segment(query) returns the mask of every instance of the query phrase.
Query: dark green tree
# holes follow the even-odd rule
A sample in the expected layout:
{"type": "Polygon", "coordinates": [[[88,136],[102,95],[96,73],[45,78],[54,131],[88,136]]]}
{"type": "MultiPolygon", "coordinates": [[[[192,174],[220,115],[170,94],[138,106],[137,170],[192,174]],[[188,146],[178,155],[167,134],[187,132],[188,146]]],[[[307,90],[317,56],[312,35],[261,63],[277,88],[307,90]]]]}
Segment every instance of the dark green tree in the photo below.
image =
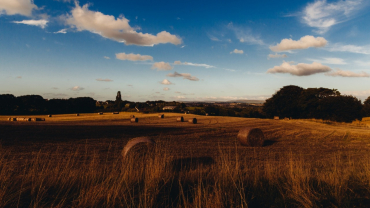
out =
{"type": "Polygon", "coordinates": [[[364,117],[370,117],[370,95],[364,102],[362,112],[364,117]]]}

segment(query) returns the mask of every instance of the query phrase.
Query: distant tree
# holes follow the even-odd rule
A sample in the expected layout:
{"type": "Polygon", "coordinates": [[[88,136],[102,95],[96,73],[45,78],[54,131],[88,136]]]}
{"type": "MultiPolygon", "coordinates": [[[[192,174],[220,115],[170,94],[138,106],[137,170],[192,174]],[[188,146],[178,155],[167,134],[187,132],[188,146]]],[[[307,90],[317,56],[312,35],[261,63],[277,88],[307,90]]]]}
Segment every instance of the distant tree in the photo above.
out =
{"type": "Polygon", "coordinates": [[[362,121],[362,105],[360,100],[352,96],[345,96],[341,95],[339,96],[329,96],[324,98],[320,100],[319,105],[317,110],[318,116],[317,118],[320,118],[326,120],[330,120],[340,122],[351,122],[357,119],[362,121]]]}
{"type": "Polygon", "coordinates": [[[364,117],[370,117],[370,95],[364,102],[362,112],[364,117]]]}
{"type": "Polygon", "coordinates": [[[331,96],[339,96],[340,94],[336,89],[318,88],[309,88],[304,90],[303,90],[299,98],[298,99],[298,103],[300,110],[300,118],[316,118],[320,117],[320,112],[316,111],[319,105],[319,101],[324,98],[331,96]]]}
{"type": "Polygon", "coordinates": [[[14,111],[17,105],[17,100],[15,96],[11,94],[3,94],[1,95],[0,96],[0,114],[3,115],[9,115],[14,114],[14,111]]]}
{"type": "Polygon", "coordinates": [[[299,99],[304,89],[300,87],[292,85],[288,86],[285,86],[275,93],[271,98],[267,99],[263,107],[263,111],[265,112],[266,116],[270,118],[274,116],[287,117],[299,118],[300,114],[299,99]]]}
{"type": "Polygon", "coordinates": [[[16,108],[16,112],[14,113],[21,114],[37,114],[45,112],[46,102],[44,98],[42,96],[38,95],[23,95],[25,96],[21,96],[17,97],[18,102],[17,100],[18,105],[16,108]]]}

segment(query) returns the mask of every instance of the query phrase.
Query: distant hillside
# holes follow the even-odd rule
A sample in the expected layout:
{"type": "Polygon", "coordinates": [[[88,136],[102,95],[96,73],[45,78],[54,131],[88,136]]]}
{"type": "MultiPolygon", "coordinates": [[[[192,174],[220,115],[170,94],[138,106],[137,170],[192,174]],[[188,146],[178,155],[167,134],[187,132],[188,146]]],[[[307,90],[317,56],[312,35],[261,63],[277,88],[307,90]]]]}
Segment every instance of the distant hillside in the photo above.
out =
{"type": "Polygon", "coordinates": [[[249,103],[254,104],[265,103],[265,100],[234,100],[230,101],[226,101],[228,102],[232,103],[230,102],[243,103],[249,103]]]}

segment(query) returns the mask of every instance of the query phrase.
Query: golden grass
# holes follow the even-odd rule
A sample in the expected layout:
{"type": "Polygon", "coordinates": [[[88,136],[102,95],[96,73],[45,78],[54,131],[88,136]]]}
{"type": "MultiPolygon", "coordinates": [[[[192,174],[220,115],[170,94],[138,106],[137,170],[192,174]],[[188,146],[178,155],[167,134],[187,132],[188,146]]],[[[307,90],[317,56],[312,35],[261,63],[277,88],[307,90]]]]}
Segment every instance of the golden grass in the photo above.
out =
{"type": "Polygon", "coordinates": [[[164,119],[159,119],[157,114],[135,114],[139,119],[139,123],[133,125],[129,121],[131,113],[121,113],[117,115],[107,114],[103,115],[83,114],[79,117],[68,115],[54,116],[45,122],[34,123],[0,122],[1,134],[12,139],[2,138],[0,152],[0,207],[368,207],[370,202],[370,131],[368,127],[335,123],[327,124],[309,120],[278,121],[267,119],[247,119],[241,118],[183,115],[185,120],[197,116],[198,125],[175,122],[179,114],[166,113],[164,119]],[[121,152],[125,143],[138,134],[143,136],[150,135],[157,143],[156,156],[145,163],[122,159],[121,152]],[[241,147],[235,138],[239,129],[245,126],[261,128],[270,142],[266,147],[241,147]],[[62,132],[70,129],[72,140],[60,139],[56,141],[48,136],[40,140],[36,140],[48,132],[62,132]],[[101,131],[105,137],[94,139],[87,139],[101,131]],[[108,131],[103,126],[116,126],[108,131]],[[18,138],[16,130],[24,131],[18,138]],[[110,134],[114,129],[120,137],[116,138],[116,134],[110,134]],[[62,124],[67,127],[57,130],[62,124]],[[19,140],[24,136],[28,137],[24,140],[19,140]],[[93,130],[97,130],[92,134],[88,133],[93,130]]]}

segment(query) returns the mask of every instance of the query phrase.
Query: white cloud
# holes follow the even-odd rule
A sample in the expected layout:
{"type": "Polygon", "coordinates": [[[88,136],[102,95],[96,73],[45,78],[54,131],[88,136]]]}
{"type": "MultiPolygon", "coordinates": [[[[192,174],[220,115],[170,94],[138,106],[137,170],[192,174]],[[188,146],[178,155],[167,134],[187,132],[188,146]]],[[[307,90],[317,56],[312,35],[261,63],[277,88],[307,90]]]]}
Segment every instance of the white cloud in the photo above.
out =
{"type": "Polygon", "coordinates": [[[309,3],[304,9],[302,19],[308,26],[316,28],[315,32],[322,34],[326,32],[333,26],[340,23],[347,21],[355,14],[364,7],[362,0],[340,0],[336,2],[329,3],[325,0],[318,0],[313,3],[309,3]]]}
{"type": "Polygon", "coordinates": [[[285,54],[280,54],[274,53],[276,54],[270,54],[269,53],[268,58],[285,58],[289,57],[285,54]]]}
{"type": "Polygon", "coordinates": [[[183,79],[187,79],[193,81],[198,81],[200,80],[196,77],[195,76],[191,76],[191,74],[187,73],[179,73],[175,72],[173,73],[167,74],[168,77],[183,77],[183,79]]]}
{"type": "Polygon", "coordinates": [[[33,0],[1,0],[0,3],[0,14],[5,13],[8,15],[12,15],[19,14],[25,16],[31,16],[32,14],[32,10],[34,9],[38,9],[38,8],[33,2],[33,0]]]}
{"type": "Polygon", "coordinates": [[[164,91],[168,91],[171,90],[167,87],[163,88],[164,91]]]}
{"type": "Polygon", "coordinates": [[[326,64],[342,65],[348,64],[342,59],[340,58],[324,58],[319,60],[317,59],[307,59],[307,60],[315,62],[318,62],[326,64]]]}
{"type": "Polygon", "coordinates": [[[153,64],[151,68],[152,69],[157,69],[157,71],[163,71],[172,70],[173,68],[169,63],[161,62],[157,62],[153,64]]]}
{"type": "Polygon", "coordinates": [[[311,64],[300,63],[296,65],[291,65],[291,64],[287,62],[283,62],[283,64],[282,65],[271,68],[266,72],[269,73],[288,73],[292,75],[299,76],[305,76],[312,75],[318,73],[322,73],[331,71],[331,68],[320,63],[314,62],[311,64]]]}
{"type": "Polygon", "coordinates": [[[17,21],[13,21],[13,23],[22,24],[30,25],[32,26],[36,26],[40,27],[44,29],[47,26],[48,20],[42,19],[40,20],[29,20],[17,21]]]}
{"type": "Polygon", "coordinates": [[[227,27],[233,31],[234,31],[236,36],[239,40],[240,42],[255,45],[265,45],[265,43],[261,40],[259,36],[252,34],[252,30],[248,28],[245,28],[234,26],[233,23],[229,23],[227,27]]]}
{"type": "Polygon", "coordinates": [[[242,54],[245,52],[242,50],[234,49],[235,50],[229,53],[231,54],[233,53],[238,54],[242,54]]]}
{"type": "Polygon", "coordinates": [[[333,76],[336,77],[334,76],[349,77],[370,77],[370,75],[368,73],[361,71],[363,72],[357,73],[350,71],[346,71],[338,69],[336,69],[338,70],[325,74],[329,76],[333,76]]]}
{"type": "Polygon", "coordinates": [[[169,80],[165,79],[161,82],[161,84],[166,85],[171,85],[172,84],[169,80]]]}
{"type": "Polygon", "coordinates": [[[153,57],[152,56],[136,54],[131,53],[129,54],[121,53],[117,53],[116,56],[116,58],[122,60],[139,61],[153,60],[153,57]]]}
{"type": "Polygon", "coordinates": [[[66,34],[67,33],[67,29],[62,29],[56,32],[53,32],[56,34],[61,33],[62,34],[66,34]]]}
{"type": "Polygon", "coordinates": [[[70,89],[73,91],[79,91],[84,90],[84,88],[79,86],[76,86],[70,89]]]}
{"type": "Polygon", "coordinates": [[[182,65],[195,66],[209,68],[214,68],[216,67],[206,64],[199,64],[187,62],[175,61],[174,64],[177,65],[182,65]]]}
{"type": "Polygon", "coordinates": [[[213,41],[218,41],[216,42],[222,41],[217,38],[217,37],[210,35],[209,34],[209,38],[213,41]]]}
{"type": "Polygon", "coordinates": [[[110,59],[110,57],[104,56],[105,59],[110,59]]]}
{"type": "Polygon", "coordinates": [[[281,42],[275,46],[270,46],[270,49],[273,51],[284,51],[300,49],[306,49],[312,47],[323,47],[327,44],[327,40],[326,39],[322,37],[319,37],[315,38],[314,36],[310,36],[309,35],[305,36],[296,41],[291,39],[285,39],[281,40],[281,42]]]}
{"type": "Polygon", "coordinates": [[[108,79],[103,79],[99,78],[95,80],[97,81],[110,82],[114,80],[108,79]]]}
{"type": "Polygon", "coordinates": [[[100,35],[106,38],[112,39],[119,42],[123,42],[127,45],[151,46],[162,43],[171,43],[177,45],[182,43],[182,39],[165,31],[161,32],[155,35],[144,33],[134,31],[140,28],[132,28],[129,24],[129,20],[122,16],[116,19],[113,15],[106,15],[100,12],[95,12],[88,9],[89,4],[86,4],[82,7],[79,6],[78,2],[75,2],[75,8],[71,12],[71,14],[66,16],[66,23],[74,27],[79,31],[86,30],[100,35]]]}
{"type": "Polygon", "coordinates": [[[370,53],[370,45],[362,46],[351,45],[333,44],[335,45],[331,45],[325,49],[332,52],[349,52],[353,53],[364,54],[369,55],[370,53]]]}

